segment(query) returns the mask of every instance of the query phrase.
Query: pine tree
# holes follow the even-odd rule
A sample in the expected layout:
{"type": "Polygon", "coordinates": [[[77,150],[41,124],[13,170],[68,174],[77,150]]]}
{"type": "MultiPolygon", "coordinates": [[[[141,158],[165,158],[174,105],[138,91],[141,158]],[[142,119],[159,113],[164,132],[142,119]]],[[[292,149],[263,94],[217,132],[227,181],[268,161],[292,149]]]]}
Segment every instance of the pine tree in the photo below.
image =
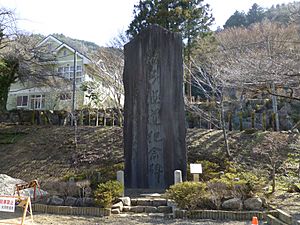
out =
{"type": "MultiPolygon", "coordinates": [[[[134,12],[134,18],[126,32],[129,37],[133,38],[140,32],[152,24],[157,24],[173,32],[179,32],[182,34],[184,42],[185,57],[188,63],[190,61],[192,50],[195,45],[197,38],[210,34],[210,26],[214,20],[210,11],[210,8],[208,4],[203,4],[203,0],[140,0],[138,5],[135,5],[134,12]]],[[[190,84],[187,88],[187,93],[189,97],[191,94],[190,84]]],[[[189,85],[190,83],[190,78],[187,78],[189,85]]]]}

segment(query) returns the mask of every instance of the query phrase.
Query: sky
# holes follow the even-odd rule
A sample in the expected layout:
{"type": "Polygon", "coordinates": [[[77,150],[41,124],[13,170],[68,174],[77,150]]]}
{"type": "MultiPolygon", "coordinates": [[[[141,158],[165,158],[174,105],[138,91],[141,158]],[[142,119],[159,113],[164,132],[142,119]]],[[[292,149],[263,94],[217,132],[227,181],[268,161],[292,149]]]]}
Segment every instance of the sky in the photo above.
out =
{"type": "MultiPolygon", "coordinates": [[[[133,9],[138,0],[0,0],[0,6],[14,10],[18,20],[17,24],[19,29],[31,33],[39,33],[44,35],[48,35],[54,33],[61,33],[69,37],[94,42],[100,46],[104,46],[108,45],[109,41],[120,32],[125,31],[133,18],[133,9]]],[[[263,7],[270,7],[277,4],[292,2],[295,0],[205,0],[206,3],[210,4],[215,21],[211,29],[215,29],[219,26],[222,27],[226,21],[236,10],[247,12],[250,7],[255,3],[263,7]]]]}

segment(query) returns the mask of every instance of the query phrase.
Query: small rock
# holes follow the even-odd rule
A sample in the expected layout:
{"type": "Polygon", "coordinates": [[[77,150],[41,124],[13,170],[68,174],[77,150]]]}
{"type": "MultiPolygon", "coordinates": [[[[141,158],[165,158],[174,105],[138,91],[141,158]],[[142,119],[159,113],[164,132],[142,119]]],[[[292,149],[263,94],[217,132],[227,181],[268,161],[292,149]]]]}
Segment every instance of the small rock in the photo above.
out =
{"type": "Polygon", "coordinates": [[[244,205],[245,209],[254,210],[258,210],[262,208],[263,203],[261,199],[257,197],[253,197],[253,198],[246,199],[244,202],[244,205]]]}
{"type": "Polygon", "coordinates": [[[68,196],[65,200],[64,203],[64,205],[69,206],[75,206],[77,199],[78,198],[68,196]]]}
{"type": "Polygon", "coordinates": [[[95,206],[95,202],[93,198],[89,197],[84,197],[83,200],[83,206],[90,207],[95,206]]]}
{"type": "Polygon", "coordinates": [[[292,133],[299,134],[299,130],[296,128],[292,130],[292,133]]]}
{"type": "Polygon", "coordinates": [[[172,213],[172,207],[170,206],[159,206],[158,208],[158,212],[161,213],[172,213]]]}
{"type": "Polygon", "coordinates": [[[145,206],[145,213],[157,213],[158,211],[157,207],[151,206],[145,206]]]}
{"type": "Polygon", "coordinates": [[[261,198],[262,202],[262,207],[267,208],[268,208],[268,202],[266,198],[264,197],[261,198]]]}
{"type": "Polygon", "coordinates": [[[120,210],[116,208],[114,209],[112,209],[111,212],[113,214],[120,214],[120,210]]]}
{"type": "Polygon", "coordinates": [[[52,205],[63,205],[64,201],[63,199],[57,196],[53,196],[51,197],[47,200],[47,204],[52,205]]]}
{"type": "Polygon", "coordinates": [[[242,201],[238,198],[235,198],[227,200],[222,203],[222,207],[223,209],[234,210],[241,210],[243,206],[243,205],[242,201]]]}
{"type": "Polygon", "coordinates": [[[131,199],[128,197],[123,197],[119,198],[120,202],[121,200],[123,204],[125,206],[131,206],[131,199]]]}
{"type": "Polygon", "coordinates": [[[77,198],[75,205],[76,206],[82,207],[84,205],[83,198],[77,198]]]}
{"type": "Polygon", "coordinates": [[[114,209],[119,209],[121,213],[123,210],[123,206],[124,208],[122,201],[119,202],[114,204],[113,204],[111,208],[114,209]]]}
{"type": "Polygon", "coordinates": [[[300,189],[297,184],[294,183],[293,185],[292,183],[288,189],[288,192],[292,193],[296,192],[300,192],[300,189]]]}

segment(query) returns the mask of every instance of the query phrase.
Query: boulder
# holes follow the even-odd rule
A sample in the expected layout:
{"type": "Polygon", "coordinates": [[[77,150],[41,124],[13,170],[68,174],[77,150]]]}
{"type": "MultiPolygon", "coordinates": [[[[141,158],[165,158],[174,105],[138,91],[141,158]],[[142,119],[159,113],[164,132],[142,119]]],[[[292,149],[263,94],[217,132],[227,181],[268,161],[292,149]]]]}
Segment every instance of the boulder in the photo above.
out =
{"type": "Polygon", "coordinates": [[[75,205],[76,206],[80,207],[84,206],[83,198],[77,198],[75,205]]]}
{"type": "Polygon", "coordinates": [[[123,205],[126,206],[131,206],[131,199],[128,197],[120,197],[119,200],[122,201],[123,205]]]}
{"type": "Polygon", "coordinates": [[[295,127],[292,131],[292,133],[299,134],[299,130],[296,128],[295,127]]]}
{"type": "Polygon", "coordinates": [[[63,205],[64,201],[64,199],[57,196],[53,196],[49,198],[48,197],[47,204],[52,205],[63,205]]]}
{"type": "Polygon", "coordinates": [[[78,198],[68,196],[65,200],[64,203],[64,205],[69,206],[75,206],[77,199],[78,198]]]}
{"type": "Polygon", "coordinates": [[[120,202],[118,202],[114,204],[113,204],[111,208],[114,209],[119,209],[121,213],[122,210],[123,212],[123,206],[124,208],[123,203],[121,200],[120,202]]]}
{"type": "Polygon", "coordinates": [[[243,206],[243,204],[241,200],[242,199],[236,198],[231,199],[227,200],[222,203],[222,207],[223,209],[232,210],[241,210],[243,206]]]}
{"type": "Polygon", "coordinates": [[[252,210],[258,210],[262,208],[263,202],[260,198],[256,197],[252,197],[254,198],[249,198],[244,201],[244,205],[245,209],[252,210]]]}
{"type": "Polygon", "coordinates": [[[120,214],[120,210],[116,208],[114,209],[112,209],[111,212],[113,214],[120,214]]]}
{"type": "Polygon", "coordinates": [[[84,197],[83,200],[83,206],[90,207],[95,206],[95,202],[93,198],[89,197],[84,197]]]}
{"type": "MultiPolygon", "coordinates": [[[[14,195],[15,188],[16,184],[26,183],[25,181],[11,177],[5,174],[0,174],[0,195],[14,195]]],[[[20,191],[20,195],[25,196],[30,196],[33,200],[34,194],[34,189],[32,188],[28,188],[30,189],[25,189],[20,191]]],[[[36,191],[36,199],[38,200],[42,198],[47,198],[45,197],[49,194],[46,191],[40,190],[37,188],[36,191]]]]}

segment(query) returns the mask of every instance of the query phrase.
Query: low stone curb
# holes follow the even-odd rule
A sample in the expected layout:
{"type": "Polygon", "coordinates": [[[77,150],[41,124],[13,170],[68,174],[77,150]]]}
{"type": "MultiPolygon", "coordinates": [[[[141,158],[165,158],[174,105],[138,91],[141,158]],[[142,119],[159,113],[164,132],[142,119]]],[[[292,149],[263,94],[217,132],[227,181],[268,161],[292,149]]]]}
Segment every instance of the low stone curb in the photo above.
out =
{"type": "Polygon", "coordinates": [[[268,215],[267,218],[268,224],[271,225],[292,225],[292,224],[300,225],[300,223],[299,221],[295,221],[293,224],[293,219],[292,216],[282,210],[278,209],[277,208],[276,213],[277,211],[276,216],[272,215],[268,215]]]}
{"type": "Polygon", "coordinates": [[[268,214],[276,215],[278,212],[271,210],[273,211],[260,212],[262,211],[232,211],[212,210],[193,210],[189,211],[185,210],[175,210],[174,213],[174,217],[177,218],[199,219],[203,219],[224,220],[232,220],[243,221],[247,220],[251,221],[252,217],[255,216],[260,220],[266,220],[268,214]]]}
{"type": "Polygon", "coordinates": [[[33,212],[37,212],[53,214],[66,215],[71,215],[90,216],[99,216],[97,217],[110,216],[111,214],[111,209],[106,208],[88,207],[81,207],[61,206],[57,206],[41,204],[32,204],[32,208],[33,212]]]}

